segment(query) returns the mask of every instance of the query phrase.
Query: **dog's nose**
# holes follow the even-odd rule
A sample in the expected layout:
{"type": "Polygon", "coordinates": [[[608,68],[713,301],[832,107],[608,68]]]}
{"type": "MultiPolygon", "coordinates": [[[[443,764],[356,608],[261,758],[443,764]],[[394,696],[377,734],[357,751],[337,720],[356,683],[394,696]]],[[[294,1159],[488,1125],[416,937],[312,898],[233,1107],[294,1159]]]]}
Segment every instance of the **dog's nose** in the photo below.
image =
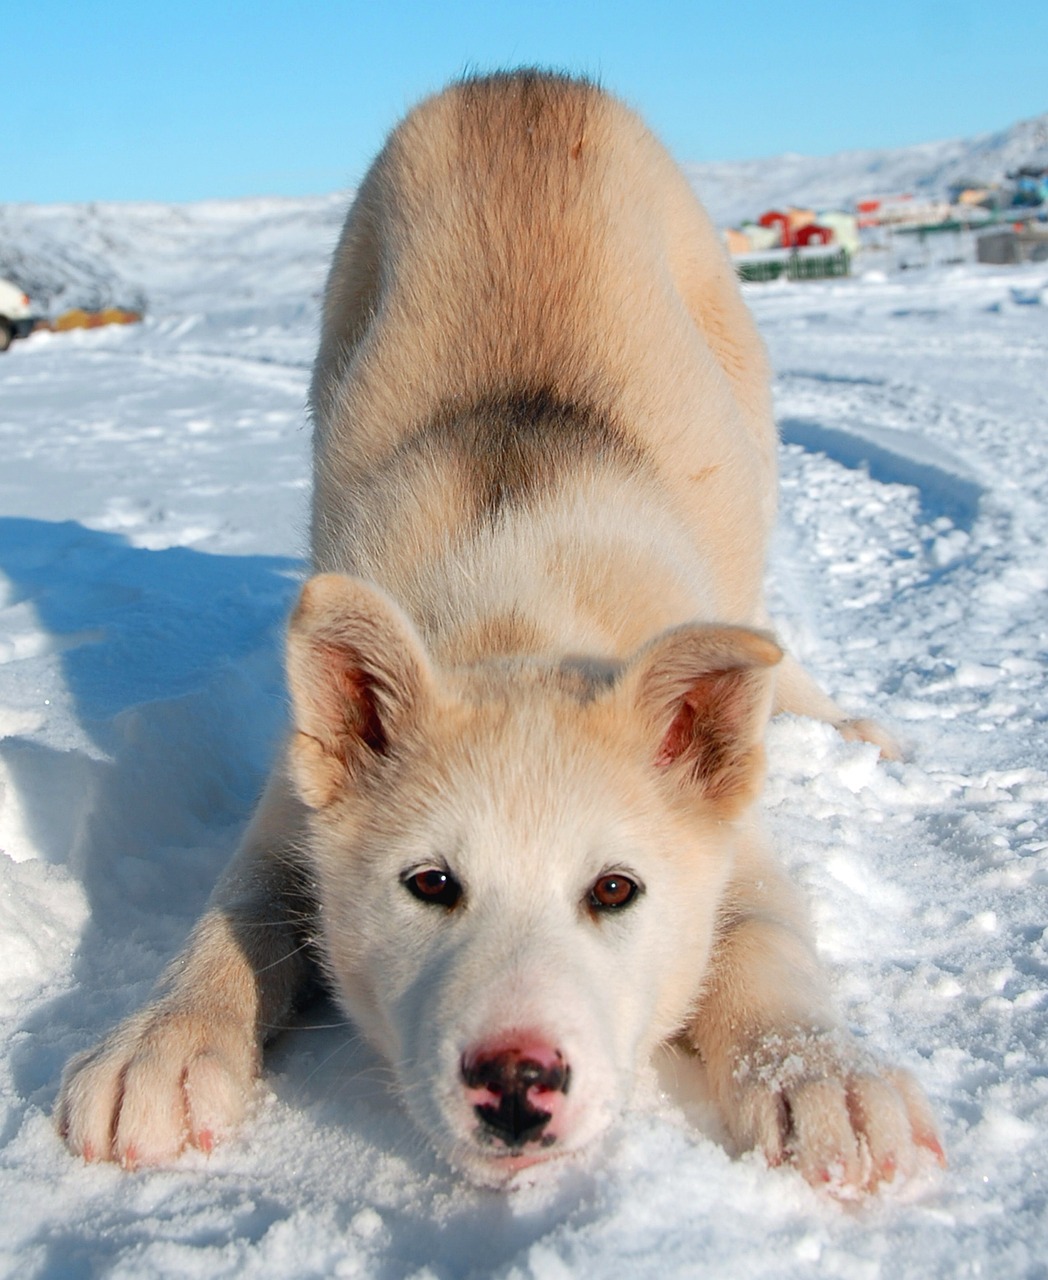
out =
{"type": "Polygon", "coordinates": [[[548,1146],[556,1140],[555,1135],[546,1131],[569,1088],[571,1071],[561,1052],[537,1037],[524,1037],[507,1042],[479,1047],[462,1056],[461,1071],[468,1098],[488,1137],[500,1141],[511,1149],[519,1149],[530,1143],[548,1146]]]}

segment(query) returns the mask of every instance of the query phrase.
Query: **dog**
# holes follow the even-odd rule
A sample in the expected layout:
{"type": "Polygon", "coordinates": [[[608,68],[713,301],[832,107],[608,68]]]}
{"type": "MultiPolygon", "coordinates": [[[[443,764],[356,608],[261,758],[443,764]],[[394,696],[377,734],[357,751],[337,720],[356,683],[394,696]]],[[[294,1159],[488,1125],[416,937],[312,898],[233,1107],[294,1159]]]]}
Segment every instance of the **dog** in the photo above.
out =
{"type": "Polygon", "coordinates": [[[628,1103],[639,1067],[668,1039],[698,1054],[732,1143],[848,1192],[874,1188],[944,1154],[928,1104],[912,1077],[871,1060],[837,1023],[797,892],[776,864],[758,823],[766,722],[777,710],[817,716],[892,753],[892,739],[871,721],[852,721],[772,638],[762,596],[766,553],[776,505],[776,440],[765,351],[711,223],[669,155],[632,111],[589,82],[528,70],[467,79],[419,105],[394,131],[361,184],[333,259],[311,392],[315,464],[311,568],[289,625],[286,655],[292,727],[254,818],[204,916],[148,1005],[67,1067],[56,1107],[57,1126],[73,1153],[132,1166],[168,1161],[189,1145],[207,1151],[242,1118],[269,1029],[281,1024],[316,972],[392,1070],[407,1108],[444,1157],[478,1183],[494,1185],[592,1145],[628,1103]]]}

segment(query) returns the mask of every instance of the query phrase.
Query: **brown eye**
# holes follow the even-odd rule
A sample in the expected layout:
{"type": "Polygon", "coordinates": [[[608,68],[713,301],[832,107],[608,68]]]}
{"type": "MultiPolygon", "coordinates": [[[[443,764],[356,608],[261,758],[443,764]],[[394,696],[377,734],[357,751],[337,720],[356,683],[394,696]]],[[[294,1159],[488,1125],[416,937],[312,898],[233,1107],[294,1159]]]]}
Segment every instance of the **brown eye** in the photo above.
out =
{"type": "Polygon", "coordinates": [[[456,879],[446,870],[439,868],[429,868],[407,875],[403,881],[407,889],[419,900],[428,904],[441,906],[448,909],[453,908],[459,901],[462,895],[462,888],[456,879]]]}
{"type": "Polygon", "coordinates": [[[623,908],[633,902],[640,892],[640,887],[636,881],[621,873],[607,873],[599,878],[591,888],[587,897],[587,903],[593,911],[611,911],[623,908]]]}

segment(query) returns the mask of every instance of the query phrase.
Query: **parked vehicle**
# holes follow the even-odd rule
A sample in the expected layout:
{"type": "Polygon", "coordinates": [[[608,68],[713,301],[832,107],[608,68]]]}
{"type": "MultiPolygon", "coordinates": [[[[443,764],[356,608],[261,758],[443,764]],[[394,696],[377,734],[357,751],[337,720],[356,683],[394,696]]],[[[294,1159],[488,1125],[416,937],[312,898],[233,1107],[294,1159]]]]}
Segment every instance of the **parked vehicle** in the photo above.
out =
{"type": "Polygon", "coordinates": [[[30,299],[19,287],[8,280],[0,278],[0,352],[6,351],[14,338],[27,337],[33,330],[35,321],[31,311],[30,299]]]}

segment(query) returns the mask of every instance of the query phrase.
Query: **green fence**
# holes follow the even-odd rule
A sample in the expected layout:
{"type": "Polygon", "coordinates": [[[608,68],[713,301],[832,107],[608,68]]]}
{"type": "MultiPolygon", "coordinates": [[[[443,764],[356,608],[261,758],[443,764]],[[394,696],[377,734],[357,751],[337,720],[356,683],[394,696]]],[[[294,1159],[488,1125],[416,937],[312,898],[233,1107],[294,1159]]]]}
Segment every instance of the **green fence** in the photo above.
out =
{"type": "Polygon", "coordinates": [[[742,258],[735,262],[736,271],[741,281],[762,283],[771,281],[784,276],[791,280],[803,280],[822,279],[846,276],[850,273],[850,259],[846,250],[840,249],[832,252],[808,254],[793,252],[774,256],[766,255],[742,258]]]}

